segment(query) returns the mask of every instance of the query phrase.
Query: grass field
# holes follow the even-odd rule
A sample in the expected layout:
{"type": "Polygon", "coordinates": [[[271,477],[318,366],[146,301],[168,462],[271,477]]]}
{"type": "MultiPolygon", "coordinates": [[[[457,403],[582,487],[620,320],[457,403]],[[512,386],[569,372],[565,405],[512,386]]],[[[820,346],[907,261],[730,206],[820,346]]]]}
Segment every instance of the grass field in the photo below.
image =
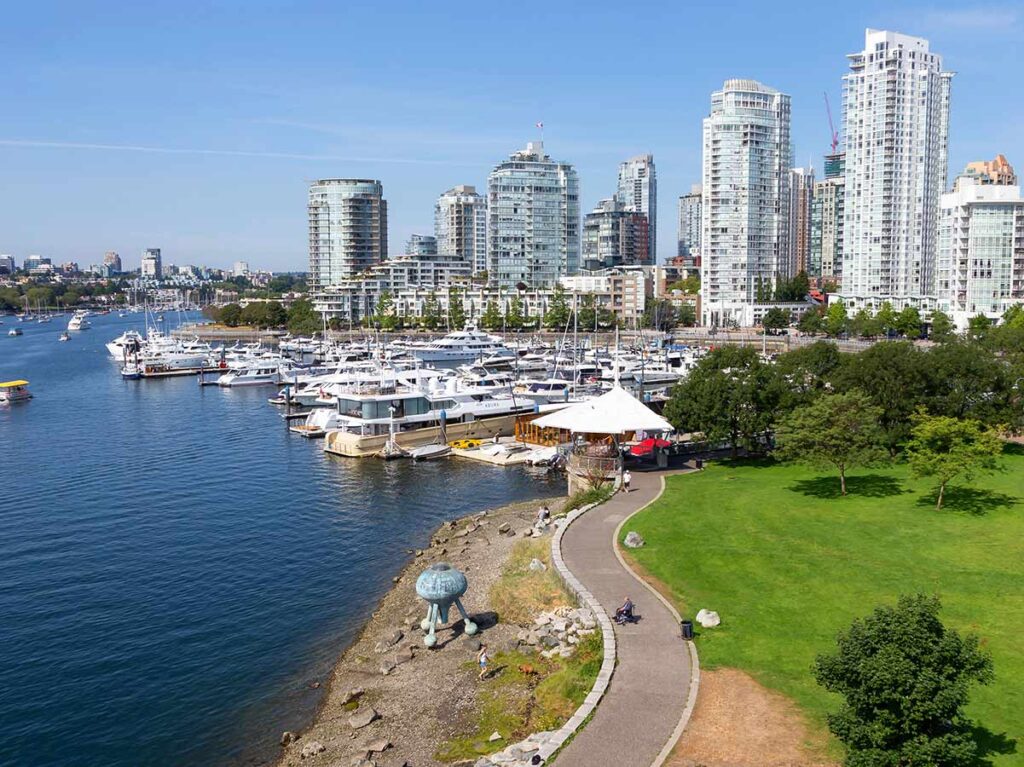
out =
{"type": "Polygon", "coordinates": [[[697,640],[702,666],[743,668],[763,684],[792,697],[807,715],[812,727],[825,729],[825,713],[836,708],[838,699],[815,685],[810,669],[816,654],[834,651],[836,634],[880,603],[894,603],[899,594],[921,591],[941,595],[946,625],[978,634],[993,657],[996,679],[989,687],[974,687],[968,713],[979,727],[975,737],[993,766],[1024,765],[1024,450],[1014,446],[1001,458],[1004,471],[947,491],[946,508],[936,512],[931,484],[911,478],[905,466],[860,471],[849,479],[850,496],[839,497],[838,479],[822,471],[766,462],[712,464],[702,473],[668,478],[665,495],[626,525],[646,538],[647,546],[629,553],[672,594],[683,614],[692,617],[699,608],[715,609],[723,616],[720,628],[702,631],[697,640]]]}

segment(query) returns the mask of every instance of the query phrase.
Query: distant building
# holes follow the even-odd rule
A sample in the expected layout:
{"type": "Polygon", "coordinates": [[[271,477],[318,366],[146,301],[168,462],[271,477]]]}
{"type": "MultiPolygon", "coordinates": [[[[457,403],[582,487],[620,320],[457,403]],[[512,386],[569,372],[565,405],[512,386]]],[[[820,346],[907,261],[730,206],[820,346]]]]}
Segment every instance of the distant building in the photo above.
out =
{"type": "Polygon", "coordinates": [[[678,243],[677,256],[682,258],[685,265],[692,268],[700,267],[702,195],[702,188],[700,184],[696,184],[691,187],[690,193],[679,198],[678,207],[678,243]]]}
{"type": "Polygon", "coordinates": [[[897,311],[908,305],[928,309],[934,301],[939,199],[946,184],[951,73],[943,70],[941,56],[931,51],[925,39],[887,31],[867,29],[863,51],[848,55],[850,71],[843,77],[843,117],[846,148],[842,284],[840,295],[849,310],[874,309],[889,301],[897,311]]]}
{"type": "Polygon", "coordinates": [[[812,204],[814,185],[814,170],[809,168],[792,168],[790,174],[789,235],[789,264],[788,271],[791,276],[802,272],[807,273],[810,260],[812,217],[812,204]]]}
{"type": "Polygon", "coordinates": [[[960,176],[976,179],[979,184],[1010,185],[1017,185],[1017,177],[1013,168],[1009,163],[1004,155],[1000,154],[992,161],[978,161],[969,163],[960,176]]]}
{"type": "Polygon", "coordinates": [[[161,255],[161,250],[158,248],[149,248],[144,251],[141,261],[141,277],[151,279],[158,280],[162,278],[163,274],[161,255]]]}
{"type": "Polygon", "coordinates": [[[68,261],[70,262],[64,262],[60,264],[59,269],[62,273],[67,274],[75,274],[80,271],[78,262],[68,261]]]}
{"type": "Polygon", "coordinates": [[[657,202],[657,184],[655,164],[651,153],[634,157],[620,164],[616,199],[627,212],[644,214],[648,223],[647,253],[641,263],[652,265],[656,264],[657,202]]]}
{"type": "Polygon", "coordinates": [[[425,256],[438,255],[438,246],[436,237],[430,235],[412,234],[409,239],[405,249],[405,255],[425,256]]]}
{"type": "MultiPolygon", "coordinates": [[[[642,319],[648,300],[654,293],[654,268],[637,265],[629,267],[620,267],[591,271],[584,271],[562,278],[561,285],[572,294],[594,297],[596,307],[611,311],[618,319],[633,326],[642,319]]],[[[646,217],[641,214],[633,214],[643,217],[646,226],[646,217]]]]}
{"type": "Polygon", "coordinates": [[[23,263],[23,269],[27,271],[38,268],[42,266],[49,266],[53,264],[50,258],[41,256],[36,254],[33,254],[26,257],[23,263]]]}
{"type": "Polygon", "coordinates": [[[434,230],[438,253],[458,256],[469,261],[475,275],[487,271],[487,200],[476,192],[475,186],[459,185],[445,192],[439,197],[435,206],[435,219],[434,230]]]}
{"type": "Polygon", "coordinates": [[[387,257],[387,206],[380,181],[363,179],[335,179],[320,179],[310,186],[308,200],[309,236],[309,286],[314,292],[356,276],[363,271],[384,261],[387,257]]]}
{"type": "Polygon", "coordinates": [[[245,277],[249,275],[250,271],[249,263],[245,261],[235,261],[232,270],[233,277],[245,277]]]}
{"type": "Polygon", "coordinates": [[[844,153],[825,156],[825,179],[815,182],[811,215],[811,233],[808,275],[821,281],[838,282],[842,276],[845,184],[844,163],[844,153]]]}
{"type": "Polygon", "coordinates": [[[488,280],[506,288],[513,288],[521,283],[531,287],[552,286],[564,276],[575,273],[579,269],[580,249],[579,181],[572,164],[553,160],[545,154],[542,142],[530,142],[525,149],[516,152],[493,168],[488,180],[488,280]]]}
{"type": "Polygon", "coordinates": [[[113,251],[107,251],[103,258],[103,265],[109,267],[109,272],[113,274],[123,272],[121,259],[118,253],[113,251]]]}
{"type": "Polygon", "coordinates": [[[752,79],[728,79],[721,90],[712,94],[710,115],[703,120],[703,157],[701,261],[702,324],[712,326],[753,326],[757,320],[755,306],[771,299],[779,279],[789,277],[789,185],[791,161],[790,136],[790,97],[752,79]]]}
{"type": "MultiPolygon", "coordinates": [[[[983,315],[995,321],[1012,305],[1024,303],[1024,200],[1017,185],[995,183],[969,167],[957,180],[954,191],[941,196],[938,238],[937,279],[937,306],[951,316],[959,328],[966,328],[971,317],[983,315]]],[[[1013,173],[1001,175],[1003,179],[1011,178],[1013,173]]]]}
{"type": "Polygon", "coordinates": [[[15,260],[13,256],[8,254],[0,255],[0,273],[12,274],[16,268],[15,260]]]}
{"type": "Polygon", "coordinates": [[[648,220],[646,214],[628,210],[617,198],[609,198],[599,202],[596,208],[585,216],[583,228],[582,268],[588,270],[604,269],[626,265],[646,265],[650,256],[649,243],[648,220]]]}

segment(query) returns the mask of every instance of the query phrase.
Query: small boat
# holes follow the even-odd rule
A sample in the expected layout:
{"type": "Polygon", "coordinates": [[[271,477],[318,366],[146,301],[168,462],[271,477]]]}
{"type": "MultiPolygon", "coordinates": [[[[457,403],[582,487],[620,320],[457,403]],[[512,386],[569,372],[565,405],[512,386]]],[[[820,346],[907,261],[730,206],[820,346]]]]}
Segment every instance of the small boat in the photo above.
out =
{"type": "Polygon", "coordinates": [[[14,381],[0,382],[0,404],[6,404],[23,401],[31,399],[33,395],[27,389],[29,382],[25,380],[12,380],[14,381]]]}
{"type": "Polygon", "coordinates": [[[128,363],[121,370],[121,375],[124,380],[136,380],[141,378],[144,369],[143,365],[136,363],[128,363]]]}
{"type": "Polygon", "coordinates": [[[410,451],[410,456],[415,461],[429,460],[446,456],[451,453],[451,448],[445,444],[432,444],[418,447],[410,451]]]}
{"type": "Polygon", "coordinates": [[[70,340],[70,336],[69,332],[65,330],[61,334],[58,341],[65,342],[70,340]]]}
{"type": "Polygon", "coordinates": [[[15,336],[19,336],[23,335],[23,331],[19,328],[13,328],[8,331],[8,336],[14,337],[15,336]]]}

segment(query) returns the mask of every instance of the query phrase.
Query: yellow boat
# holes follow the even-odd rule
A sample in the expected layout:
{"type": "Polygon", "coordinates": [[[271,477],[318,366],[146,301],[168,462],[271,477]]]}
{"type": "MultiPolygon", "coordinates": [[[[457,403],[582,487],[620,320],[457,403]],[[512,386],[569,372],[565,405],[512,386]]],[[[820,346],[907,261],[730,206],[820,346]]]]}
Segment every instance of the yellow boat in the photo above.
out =
{"type": "Polygon", "coordinates": [[[470,449],[479,447],[483,442],[483,440],[477,439],[461,439],[447,443],[450,447],[458,449],[470,449]]]}
{"type": "Polygon", "coordinates": [[[31,399],[33,395],[27,389],[29,382],[25,380],[12,380],[14,381],[0,382],[0,403],[11,403],[31,399]]]}

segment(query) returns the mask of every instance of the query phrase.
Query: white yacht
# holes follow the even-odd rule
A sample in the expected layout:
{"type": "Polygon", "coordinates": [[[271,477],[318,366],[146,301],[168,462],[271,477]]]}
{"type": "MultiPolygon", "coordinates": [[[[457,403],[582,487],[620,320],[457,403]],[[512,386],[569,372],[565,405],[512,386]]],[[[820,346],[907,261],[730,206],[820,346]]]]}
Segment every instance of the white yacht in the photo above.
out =
{"type": "Polygon", "coordinates": [[[88,315],[88,312],[84,310],[76,310],[67,324],[67,330],[72,331],[84,330],[90,327],[92,323],[87,319],[88,315]]]}
{"type": "Polygon", "coordinates": [[[439,339],[425,343],[395,343],[394,348],[407,352],[422,361],[432,362],[445,361],[467,361],[490,356],[504,355],[513,356],[512,352],[499,337],[493,336],[472,328],[466,330],[453,332],[439,339]]]}
{"type": "Polygon", "coordinates": [[[119,361],[124,359],[126,354],[139,350],[146,341],[141,334],[134,330],[128,330],[105,345],[111,357],[119,361]]]}
{"type": "Polygon", "coordinates": [[[258,385],[277,385],[281,383],[283,377],[290,369],[285,360],[273,357],[267,357],[232,364],[230,368],[217,379],[217,385],[223,387],[232,387],[258,385]]]}

